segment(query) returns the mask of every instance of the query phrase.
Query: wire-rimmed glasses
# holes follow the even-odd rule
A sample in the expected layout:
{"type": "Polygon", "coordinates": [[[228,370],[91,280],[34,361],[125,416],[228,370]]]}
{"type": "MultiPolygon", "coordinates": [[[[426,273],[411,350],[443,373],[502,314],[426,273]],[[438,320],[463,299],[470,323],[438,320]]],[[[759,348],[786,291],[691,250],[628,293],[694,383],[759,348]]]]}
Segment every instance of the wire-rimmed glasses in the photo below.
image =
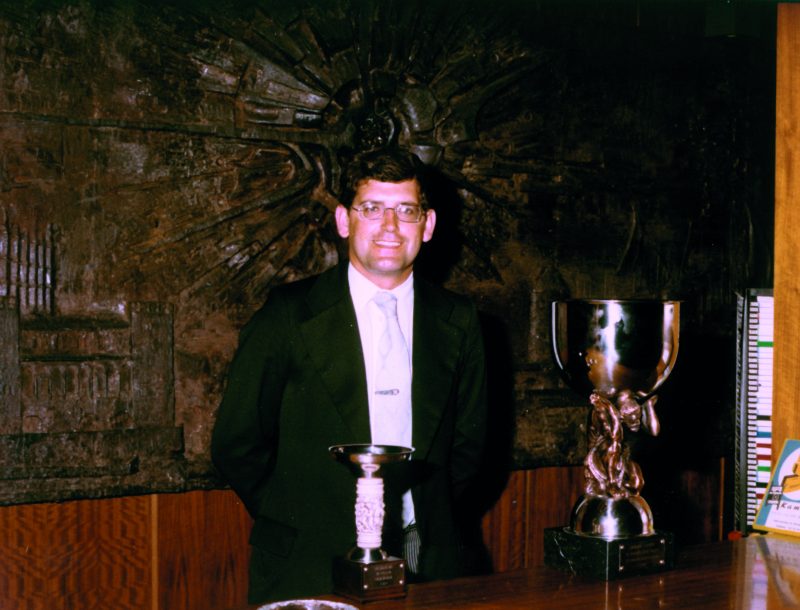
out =
{"type": "Polygon", "coordinates": [[[355,210],[364,220],[378,220],[383,218],[387,210],[393,210],[398,220],[402,222],[411,223],[418,223],[426,212],[419,205],[413,204],[400,203],[393,207],[388,207],[379,202],[368,202],[363,203],[359,206],[352,206],[351,209],[355,210]]]}

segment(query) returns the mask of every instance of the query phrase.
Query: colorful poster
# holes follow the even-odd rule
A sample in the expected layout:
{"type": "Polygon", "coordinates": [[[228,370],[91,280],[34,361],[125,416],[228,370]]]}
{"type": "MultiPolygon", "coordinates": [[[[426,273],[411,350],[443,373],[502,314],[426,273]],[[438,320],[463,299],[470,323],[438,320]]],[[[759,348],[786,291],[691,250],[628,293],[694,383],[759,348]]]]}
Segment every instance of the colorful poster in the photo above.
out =
{"type": "Polygon", "coordinates": [[[792,535],[800,535],[800,440],[791,439],[785,441],[782,451],[771,476],[770,481],[753,525],[754,529],[779,532],[792,535]]]}

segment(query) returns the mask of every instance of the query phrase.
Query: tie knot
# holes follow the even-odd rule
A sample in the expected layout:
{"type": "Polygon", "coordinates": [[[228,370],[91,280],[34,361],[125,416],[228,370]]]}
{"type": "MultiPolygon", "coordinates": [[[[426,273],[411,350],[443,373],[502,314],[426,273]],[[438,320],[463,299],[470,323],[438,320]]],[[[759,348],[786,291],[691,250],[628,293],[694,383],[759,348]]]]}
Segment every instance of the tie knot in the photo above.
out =
{"type": "Polygon", "coordinates": [[[387,318],[397,317],[397,298],[392,294],[388,292],[379,292],[372,298],[387,318]]]}

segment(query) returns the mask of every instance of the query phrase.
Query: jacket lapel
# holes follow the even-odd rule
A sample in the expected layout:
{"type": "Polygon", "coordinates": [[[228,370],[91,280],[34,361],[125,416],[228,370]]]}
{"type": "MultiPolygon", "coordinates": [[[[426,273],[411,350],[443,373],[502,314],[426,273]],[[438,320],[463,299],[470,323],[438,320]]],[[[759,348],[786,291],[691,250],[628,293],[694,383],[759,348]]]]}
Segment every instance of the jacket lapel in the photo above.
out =
{"type": "Polygon", "coordinates": [[[300,325],[300,332],[311,359],[311,365],[315,367],[322,383],[352,434],[352,439],[342,439],[342,442],[369,442],[370,434],[365,367],[355,313],[349,293],[346,264],[341,264],[319,276],[307,295],[308,316],[300,325]]]}
{"type": "MultiPolygon", "coordinates": [[[[341,442],[370,442],[369,413],[364,360],[355,312],[350,298],[347,277],[347,264],[343,263],[319,276],[307,295],[307,316],[300,324],[300,332],[310,357],[310,363],[317,371],[322,384],[351,431],[352,437],[341,442]]],[[[413,409],[412,422],[415,459],[426,459],[447,405],[461,341],[461,331],[448,321],[453,305],[423,280],[415,280],[412,398],[413,409]]]]}
{"type": "Polygon", "coordinates": [[[458,356],[458,347],[461,342],[461,331],[448,321],[453,305],[423,281],[415,281],[412,396],[413,412],[412,433],[416,459],[425,459],[428,453],[441,421],[443,412],[447,404],[458,356]]]}

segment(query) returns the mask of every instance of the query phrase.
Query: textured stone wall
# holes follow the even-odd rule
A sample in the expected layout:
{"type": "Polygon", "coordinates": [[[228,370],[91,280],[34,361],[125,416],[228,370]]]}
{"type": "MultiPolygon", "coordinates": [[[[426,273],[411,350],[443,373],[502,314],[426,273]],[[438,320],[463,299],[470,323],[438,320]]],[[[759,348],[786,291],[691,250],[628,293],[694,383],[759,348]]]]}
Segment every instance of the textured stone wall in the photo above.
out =
{"type": "Polygon", "coordinates": [[[765,6],[747,15],[748,32],[714,37],[703,3],[389,2],[346,0],[247,3],[103,2],[85,1],[2,3],[0,15],[0,503],[202,487],[216,484],[208,458],[209,435],[238,330],[275,285],[314,273],[336,263],[343,251],[332,221],[342,167],[357,150],[389,144],[413,150],[438,170],[438,233],[424,252],[420,271],[475,298],[484,316],[491,359],[493,456],[500,467],[579,463],[585,451],[585,399],[565,389],[550,359],[548,305],[557,297],[667,297],[684,299],[682,355],[659,404],[665,434],[644,444],[675,468],[726,452],[732,400],[734,290],[771,283],[773,83],[773,9],[765,6]]]}

